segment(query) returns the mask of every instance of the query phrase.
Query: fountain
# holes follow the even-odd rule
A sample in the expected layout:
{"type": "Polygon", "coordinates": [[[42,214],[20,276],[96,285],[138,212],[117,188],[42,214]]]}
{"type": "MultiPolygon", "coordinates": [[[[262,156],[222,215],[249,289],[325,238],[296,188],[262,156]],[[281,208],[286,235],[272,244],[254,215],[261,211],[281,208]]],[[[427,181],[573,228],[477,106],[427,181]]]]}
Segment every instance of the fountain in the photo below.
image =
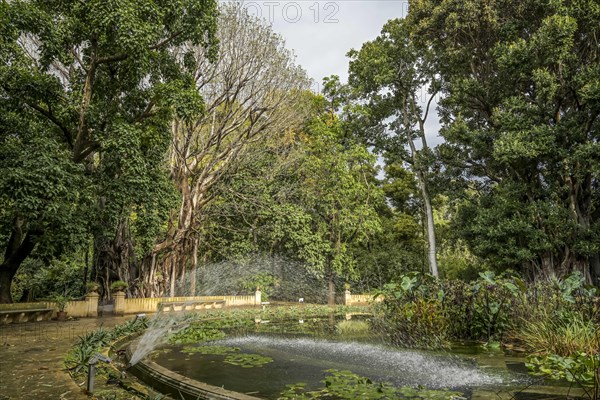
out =
{"type": "MultiPolygon", "coordinates": [[[[326,298],[326,288],[322,285],[316,273],[311,273],[305,265],[278,257],[253,256],[241,261],[226,261],[204,265],[189,273],[182,279],[176,283],[176,295],[181,296],[211,296],[228,295],[248,292],[252,288],[256,286],[252,279],[258,276],[268,274],[276,277],[270,290],[271,294],[279,300],[290,301],[295,301],[299,298],[315,303],[322,303],[326,298]]],[[[149,326],[140,340],[135,352],[130,359],[130,364],[134,365],[158,346],[164,343],[168,335],[185,328],[186,324],[185,314],[171,313],[165,313],[161,308],[150,320],[149,326]]]]}
{"type": "MultiPolygon", "coordinates": [[[[317,389],[330,370],[348,370],[377,382],[387,382],[398,387],[456,390],[468,396],[487,397],[503,391],[510,393],[535,382],[527,375],[522,358],[504,356],[501,352],[489,353],[479,347],[471,347],[472,354],[406,350],[391,346],[375,333],[340,329],[348,319],[362,316],[324,314],[322,318],[303,314],[304,301],[325,300],[325,288],[314,283],[318,280],[299,265],[278,260],[266,259],[251,263],[220,263],[202,267],[178,284],[179,295],[221,295],[238,293],[252,277],[266,272],[285,277],[271,287],[272,298],[294,302],[296,311],[286,318],[277,321],[277,304],[272,303],[267,309],[260,307],[249,310],[244,316],[243,329],[224,331],[225,338],[186,346],[168,343],[168,338],[186,328],[193,321],[201,326],[209,320],[202,320],[196,311],[182,312],[159,312],[151,318],[147,331],[129,347],[128,354],[132,372],[160,391],[176,394],[185,398],[262,399],[276,399],[287,385],[304,382],[307,390],[317,389]],[[192,293],[184,288],[195,288],[192,293]]],[[[543,392],[551,389],[537,385],[535,389],[543,392]]]]}

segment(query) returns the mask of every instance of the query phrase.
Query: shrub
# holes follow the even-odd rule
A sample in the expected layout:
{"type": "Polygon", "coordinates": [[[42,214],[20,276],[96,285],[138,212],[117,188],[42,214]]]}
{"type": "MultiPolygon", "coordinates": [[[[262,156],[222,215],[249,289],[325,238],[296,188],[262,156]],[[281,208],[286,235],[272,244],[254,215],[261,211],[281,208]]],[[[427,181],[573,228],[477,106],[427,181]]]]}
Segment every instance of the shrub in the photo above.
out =
{"type": "Polygon", "coordinates": [[[87,282],[86,285],[86,289],[88,293],[95,292],[99,289],[100,285],[98,283],[94,282],[87,282]]]}
{"type": "Polygon", "coordinates": [[[257,288],[261,291],[261,301],[268,301],[275,287],[279,285],[279,279],[277,278],[271,273],[261,272],[249,278],[244,279],[241,284],[244,289],[253,293],[257,288]]]}
{"type": "Polygon", "coordinates": [[[127,336],[141,331],[147,328],[147,320],[143,318],[137,318],[117,326],[109,330],[102,327],[79,337],[77,344],[68,352],[64,360],[65,367],[74,375],[84,372],[87,367],[90,357],[100,351],[111,343],[127,336]]]}
{"type": "Polygon", "coordinates": [[[525,284],[519,279],[515,277],[511,277],[509,273],[503,274],[497,277],[493,272],[488,271],[479,274],[480,278],[472,285],[472,319],[470,324],[471,336],[475,339],[483,339],[487,341],[500,341],[504,333],[509,329],[511,320],[511,313],[514,309],[521,293],[525,291],[525,284]]]}
{"type": "Polygon", "coordinates": [[[443,293],[437,285],[437,281],[430,276],[412,273],[402,277],[399,284],[392,283],[385,286],[376,296],[383,295],[385,299],[376,306],[377,316],[374,323],[378,329],[384,331],[393,343],[404,347],[415,348],[443,348],[449,345],[448,321],[445,314],[442,301],[443,293]]]}
{"type": "Polygon", "coordinates": [[[67,304],[70,300],[70,298],[66,296],[62,295],[57,295],[52,298],[52,301],[56,303],[57,308],[59,312],[64,312],[67,304]]]}
{"type": "Polygon", "coordinates": [[[110,290],[114,292],[117,292],[125,290],[128,286],[128,285],[126,282],[119,280],[114,282],[110,285],[110,290]]]}

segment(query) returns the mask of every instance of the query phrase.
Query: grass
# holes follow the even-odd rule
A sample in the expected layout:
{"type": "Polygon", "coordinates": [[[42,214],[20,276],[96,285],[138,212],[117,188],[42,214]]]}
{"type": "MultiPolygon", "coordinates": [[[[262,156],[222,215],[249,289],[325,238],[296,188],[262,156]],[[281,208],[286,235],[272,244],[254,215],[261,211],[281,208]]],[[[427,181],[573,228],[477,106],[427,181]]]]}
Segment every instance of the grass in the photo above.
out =
{"type": "Polygon", "coordinates": [[[536,318],[528,320],[522,320],[521,328],[515,332],[515,337],[523,342],[528,350],[537,354],[556,354],[562,356],[568,356],[579,352],[583,352],[587,354],[596,354],[600,353],[600,335],[595,321],[584,318],[580,313],[571,313],[567,316],[563,316],[549,315],[546,311],[542,311],[536,318]]]}
{"type": "Polygon", "coordinates": [[[357,321],[351,320],[346,320],[339,322],[336,326],[336,330],[340,335],[359,334],[364,334],[370,332],[370,326],[367,321],[355,320],[357,321]]]}

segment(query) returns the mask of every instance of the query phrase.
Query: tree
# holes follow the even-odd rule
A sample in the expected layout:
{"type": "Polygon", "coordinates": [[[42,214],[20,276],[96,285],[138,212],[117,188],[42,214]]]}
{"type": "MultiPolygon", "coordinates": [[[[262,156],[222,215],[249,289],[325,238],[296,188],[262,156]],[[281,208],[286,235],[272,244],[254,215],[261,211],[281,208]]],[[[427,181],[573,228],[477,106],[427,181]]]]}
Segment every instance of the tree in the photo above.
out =
{"type": "Polygon", "coordinates": [[[270,256],[280,256],[290,260],[310,262],[315,258],[319,258],[322,245],[319,238],[312,232],[312,219],[308,209],[302,201],[303,185],[303,178],[300,173],[306,152],[305,143],[300,137],[300,133],[287,131],[275,136],[265,137],[260,141],[253,143],[221,180],[212,189],[215,200],[206,207],[201,231],[203,239],[200,244],[200,252],[207,262],[222,261],[262,254],[270,256]]]}
{"type": "Polygon", "coordinates": [[[314,266],[323,272],[328,284],[328,304],[335,304],[335,278],[340,277],[352,277],[355,273],[356,262],[351,251],[352,245],[366,240],[380,229],[380,223],[376,210],[383,198],[381,191],[374,179],[376,158],[362,145],[346,140],[339,119],[328,112],[310,122],[306,130],[307,153],[304,159],[304,165],[302,170],[304,187],[302,200],[312,216],[313,234],[319,236],[324,244],[323,259],[313,261],[314,266]]]}
{"type": "Polygon", "coordinates": [[[14,109],[0,108],[0,197],[0,237],[4,246],[4,256],[0,265],[0,303],[9,303],[13,301],[10,290],[12,281],[23,262],[33,253],[40,259],[48,260],[61,253],[75,248],[88,240],[89,225],[86,220],[86,212],[92,207],[91,194],[91,184],[83,173],[83,168],[71,161],[69,152],[63,148],[52,136],[45,133],[47,126],[44,120],[35,115],[30,114],[25,117],[14,109]]]}
{"type": "MultiPolygon", "coordinates": [[[[135,207],[145,208],[144,212],[137,214],[142,225],[155,224],[161,211],[149,202],[140,205],[139,198],[127,198],[127,191],[121,186],[118,192],[104,190],[115,188],[105,184],[109,180],[141,173],[136,183],[147,189],[156,169],[147,165],[134,172],[136,166],[122,162],[126,145],[138,157],[160,154],[172,114],[189,115],[201,112],[201,99],[189,74],[184,71],[174,50],[184,43],[205,46],[215,52],[216,2],[212,0],[155,1],[139,0],[118,3],[66,1],[52,2],[31,0],[4,2],[0,5],[0,101],[4,110],[8,108],[25,120],[32,118],[42,121],[36,132],[19,132],[14,135],[31,134],[46,135],[61,147],[63,156],[84,167],[86,175],[96,184],[100,214],[112,216],[100,222],[91,214],[95,226],[105,228],[95,232],[97,241],[108,243],[96,249],[96,259],[103,259],[106,252],[115,254],[113,272],[129,262],[131,252],[124,252],[107,235],[108,230],[117,231],[116,238],[124,236],[135,207]]],[[[7,251],[4,263],[11,264],[10,270],[18,269],[20,264],[50,232],[35,228],[35,214],[24,213],[14,218],[3,246],[7,251]]],[[[2,300],[6,301],[11,272],[0,272],[3,276],[0,288],[2,300]]],[[[77,191],[77,179],[65,186],[77,191]]],[[[32,173],[40,174],[43,170],[32,164],[32,173]]],[[[45,179],[40,178],[38,184],[43,188],[45,179]]],[[[57,161],[58,165],[65,166],[66,161],[57,161]]],[[[132,181],[122,180],[124,186],[132,181]]]]}
{"type": "Polygon", "coordinates": [[[325,106],[325,98],[307,94],[312,103],[310,122],[296,131],[288,131],[275,136],[266,137],[250,146],[225,175],[223,179],[212,187],[214,199],[204,210],[204,219],[200,230],[204,239],[200,246],[209,261],[233,260],[255,257],[257,253],[276,258],[283,257],[291,263],[297,262],[305,276],[319,277],[329,288],[329,300],[334,301],[336,282],[356,276],[356,262],[354,250],[379,230],[379,220],[376,210],[384,199],[375,179],[375,157],[361,145],[344,139],[339,120],[325,106]]]}
{"type": "Polygon", "coordinates": [[[244,153],[250,143],[258,141],[263,137],[291,130],[303,122],[302,96],[309,83],[304,71],[296,65],[292,53],[285,49],[283,39],[257,18],[251,16],[238,4],[222,5],[217,35],[220,45],[216,61],[212,63],[212,53],[201,46],[182,46],[180,57],[193,77],[194,85],[205,101],[204,114],[198,118],[178,117],[172,124],[172,140],[170,156],[170,172],[181,197],[180,207],[172,211],[167,231],[155,244],[145,259],[143,279],[138,288],[142,295],[157,295],[167,292],[174,296],[176,280],[183,279],[187,269],[193,269],[197,266],[198,232],[203,216],[203,209],[214,199],[214,192],[209,191],[228,172],[234,161],[244,153]],[[163,277],[162,284],[156,285],[157,273],[163,277]]]}
{"type": "Polygon", "coordinates": [[[401,161],[385,160],[384,172],[385,176],[379,184],[382,188],[387,202],[380,203],[377,209],[382,229],[357,246],[354,251],[359,272],[358,281],[364,292],[374,288],[382,288],[386,284],[398,279],[401,275],[411,271],[420,271],[427,270],[427,258],[424,251],[426,244],[421,223],[421,204],[418,186],[414,174],[403,167],[401,161]]]}
{"type": "Polygon", "coordinates": [[[435,52],[439,71],[443,80],[444,98],[441,103],[445,144],[441,150],[447,170],[455,181],[465,181],[467,205],[463,209],[464,234],[474,252],[497,266],[519,268],[532,277],[563,275],[575,270],[581,271],[589,281],[600,278],[600,208],[599,185],[600,159],[599,130],[600,100],[599,5],[592,1],[505,1],[494,3],[482,0],[463,2],[414,0],[411,4],[408,20],[416,37],[435,52]]]}
{"type": "Polygon", "coordinates": [[[416,176],[423,202],[427,231],[429,269],[431,274],[438,276],[435,228],[429,185],[429,171],[432,154],[426,139],[425,123],[429,115],[431,104],[439,89],[437,72],[434,68],[433,56],[427,47],[421,47],[413,40],[409,27],[403,20],[395,19],[386,23],[380,36],[373,41],[364,43],[360,51],[350,50],[350,71],[349,84],[353,87],[359,102],[363,102],[367,112],[367,125],[376,125],[377,129],[362,127],[374,145],[378,145],[378,149],[400,157],[409,165],[416,176]],[[426,101],[421,106],[421,96],[426,93],[426,101]],[[405,146],[409,149],[407,154],[405,146]]]}

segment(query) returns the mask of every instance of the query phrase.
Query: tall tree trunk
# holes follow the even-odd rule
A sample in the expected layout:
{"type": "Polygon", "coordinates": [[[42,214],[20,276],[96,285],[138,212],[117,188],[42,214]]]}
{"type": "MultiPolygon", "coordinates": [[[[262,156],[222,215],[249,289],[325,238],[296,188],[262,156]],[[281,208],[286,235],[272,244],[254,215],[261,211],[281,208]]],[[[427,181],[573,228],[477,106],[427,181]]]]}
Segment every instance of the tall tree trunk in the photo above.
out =
{"type": "Polygon", "coordinates": [[[424,205],[426,221],[428,250],[429,271],[433,276],[438,277],[439,275],[437,263],[437,250],[434,217],[430,196],[427,188],[426,177],[420,166],[420,162],[418,159],[416,148],[412,140],[409,140],[409,147],[410,145],[413,160],[413,164],[416,174],[424,205]]]}
{"type": "Polygon", "coordinates": [[[335,286],[334,277],[333,273],[329,273],[328,276],[328,305],[333,306],[335,305],[335,286]]]}
{"type": "Polygon", "coordinates": [[[412,131],[409,129],[412,125],[410,114],[414,117],[418,118],[419,136],[422,146],[422,151],[428,151],[428,146],[425,133],[425,123],[430,105],[435,95],[434,93],[429,100],[425,114],[422,118],[418,113],[413,93],[410,99],[406,101],[404,105],[403,121],[406,129],[406,137],[411,153],[411,157],[414,171],[417,177],[424,204],[427,227],[427,234],[429,270],[433,276],[438,277],[439,275],[437,263],[437,250],[434,219],[430,196],[427,187],[427,167],[422,165],[422,162],[412,136],[412,131]]]}
{"type": "Polygon", "coordinates": [[[438,277],[439,275],[437,263],[437,249],[435,232],[434,217],[430,199],[430,197],[425,184],[423,180],[420,185],[425,207],[426,218],[427,222],[427,232],[428,252],[428,256],[430,272],[433,276],[438,277]]]}
{"type": "Polygon", "coordinates": [[[3,263],[0,267],[0,303],[12,303],[13,301],[11,291],[11,287],[12,281],[15,275],[18,268],[13,267],[3,263]]]}
{"type": "Polygon", "coordinates": [[[600,254],[596,254],[591,257],[590,258],[590,270],[593,284],[598,287],[600,287],[600,254]]]}
{"type": "Polygon", "coordinates": [[[4,261],[0,266],[0,303],[12,303],[11,287],[12,281],[18,270],[25,259],[30,256],[34,249],[36,244],[36,237],[43,233],[40,231],[29,231],[25,233],[22,228],[24,223],[21,219],[15,218],[13,222],[13,226],[6,248],[4,256],[4,261]]]}
{"type": "Polygon", "coordinates": [[[140,293],[137,280],[139,273],[135,252],[131,237],[127,220],[123,219],[118,225],[113,239],[101,236],[97,237],[94,242],[94,275],[98,277],[98,282],[102,288],[101,294],[103,299],[109,299],[110,293],[110,286],[114,281],[121,280],[125,282],[129,285],[126,291],[129,296],[138,296],[140,293]]]}
{"type": "Polygon", "coordinates": [[[191,266],[190,277],[190,296],[196,296],[196,282],[197,278],[198,256],[198,251],[199,239],[195,237],[193,241],[192,252],[191,266]]]}
{"type": "Polygon", "coordinates": [[[177,272],[176,256],[173,254],[171,254],[171,262],[169,263],[170,267],[170,287],[169,294],[170,292],[170,297],[175,297],[175,287],[177,272]]]}

